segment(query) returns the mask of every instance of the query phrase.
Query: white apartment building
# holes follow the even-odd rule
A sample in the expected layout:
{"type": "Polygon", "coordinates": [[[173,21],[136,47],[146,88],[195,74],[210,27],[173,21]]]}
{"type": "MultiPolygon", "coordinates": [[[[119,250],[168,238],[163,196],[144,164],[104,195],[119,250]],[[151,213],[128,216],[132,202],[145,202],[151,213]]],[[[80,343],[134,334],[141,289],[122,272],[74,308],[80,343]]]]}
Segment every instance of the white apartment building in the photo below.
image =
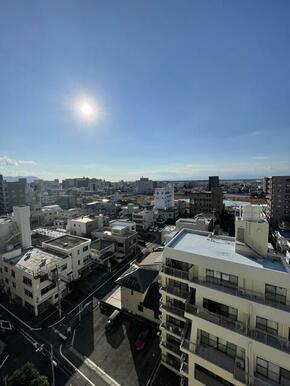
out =
{"type": "Polygon", "coordinates": [[[71,262],[72,280],[75,280],[81,277],[90,267],[93,261],[90,250],[91,240],[86,238],[65,234],[64,235],[44,242],[43,241],[42,246],[45,250],[70,256],[71,262]]]}
{"type": "Polygon", "coordinates": [[[236,238],[216,236],[203,231],[183,229],[164,247],[160,276],[161,286],[161,335],[162,363],[181,376],[181,385],[229,385],[255,385],[259,386],[274,385],[290,385],[290,280],[289,257],[268,252],[268,223],[261,215],[260,208],[255,206],[245,206],[241,217],[236,220],[236,238]]]}
{"type": "Polygon", "coordinates": [[[96,230],[100,230],[103,228],[104,224],[104,219],[103,215],[98,215],[96,216],[83,216],[76,218],[72,219],[68,219],[67,222],[66,230],[70,233],[74,235],[80,236],[84,236],[89,235],[92,231],[96,230]]]}
{"type": "Polygon", "coordinates": [[[62,211],[62,208],[58,205],[48,205],[42,207],[42,221],[44,225],[51,225],[55,222],[53,221],[57,219],[61,216],[62,211]]]}
{"type": "Polygon", "coordinates": [[[1,285],[2,289],[12,300],[20,305],[29,309],[37,316],[42,312],[46,310],[49,305],[55,305],[58,301],[59,297],[63,297],[68,293],[67,288],[67,284],[71,279],[72,267],[69,255],[54,254],[40,248],[33,248],[23,251],[20,249],[4,253],[1,258],[0,263],[1,285]]]}
{"type": "Polygon", "coordinates": [[[153,210],[141,210],[143,211],[133,213],[132,218],[133,222],[137,223],[136,224],[136,230],[139,231],[145,231],[153,225],[154,221],[154,214],[153,210]]]}
{"type": "Polygon", "coordinates": [[[166,186],[168,187],[156,188],[155,187],[154,198],[154,207],[155,209],[166,210],[174,208],[174,187],[170,185],[166,186]]]}

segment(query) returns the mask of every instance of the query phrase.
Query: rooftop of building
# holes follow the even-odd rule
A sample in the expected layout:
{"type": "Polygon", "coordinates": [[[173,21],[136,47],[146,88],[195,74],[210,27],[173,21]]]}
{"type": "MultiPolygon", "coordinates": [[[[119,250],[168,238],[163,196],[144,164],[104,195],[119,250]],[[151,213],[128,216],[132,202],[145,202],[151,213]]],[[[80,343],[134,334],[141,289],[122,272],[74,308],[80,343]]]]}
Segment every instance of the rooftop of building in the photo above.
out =
{"type": "Polygon", "coordinates": [[[63,235],[63,236],[47,241],[46,244],[59,248],[67,250],[71,249],[75,247],[79,246],[88,241],[90,241],[91,240],[86,238],[70,235],[63,235]]]}
{"type": "Polygon", "coordinates": [[[91,244],[91,249],[102,250],[115,244],[114,243],[114,242],[109,240],[101,239],[96,239],[98,240],[94,240],[91,244]]]}
{"type": "Polygon", "coordinates": [[[33,230],[32,231],[32,235],[37,235],[37,234],[49,237],[50,238],[55,238],[63,236],[63,234],[67,231],[63,230],[58,230],[46,228],[37,228],[33,230]]]}
{"type": "Polygon", "coordinates": [[[63,257],[55,253],[52,253],[42,249],[38,248],[32,248],[22,252],[18,256],[4,258],[5,261],[14,266],[18,266],[16,267],[34,276],[39,273],[45,271],[49,268],[51,269],[55,266],[59,265],[63,263],[63,257]]]}
{"type": "Polygon", "coordinates": [[[207,232],[201,231],[195,231],[187,229],[183,229],[165,246],[179,251],[189,253],[200,256],[206,256],[211,258],[228,262],[240,264],[262,269],[264,268],[276,271],[287,272],[279,257],[277,255],[277,261],[273,259],[269,259],[257,256],[253,250],[252,257],[246,256],[240,253],[236,252],[235,243],[235,238],[229,237],[213,236],[207,232]]]}
{"type": "Polygon", "coordinates": [[[137,264],[141,267],[143,267],[155,265],[159,265],[161,262],[161,258],[162,252],[151,252],[139,263],[137,264]]]}
{"type": "Polygon", "coordinates": [[[129,269],[120,276],[115,282],[119,285],[138,292],[143,293],[149,288],[158,275],[158,270],[151,270],[142,268],[135,264],[132,264],[129,269]]]}

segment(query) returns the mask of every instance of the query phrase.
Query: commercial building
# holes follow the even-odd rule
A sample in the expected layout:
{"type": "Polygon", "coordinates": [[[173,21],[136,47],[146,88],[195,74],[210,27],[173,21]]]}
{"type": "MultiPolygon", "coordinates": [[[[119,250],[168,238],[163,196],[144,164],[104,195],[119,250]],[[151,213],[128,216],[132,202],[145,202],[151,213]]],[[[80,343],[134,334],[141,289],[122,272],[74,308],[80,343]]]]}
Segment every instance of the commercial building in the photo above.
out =
{"type": "Polygon", "coordinates": [[[92,231],[98,230],[102,230],[102,229],[104,225],[104,219],[103,215],[99,215],[95,216],[91,215],[92,216],[83,216],[73,219],[68,219],[66,228],[68,232],[74,235],[81,236],[88,236],[90,235],[92,231]]]}
{"type": "Polygon", "coordinates": [[[152,194],[153,192],[153,181],[148,179],[149,178],[141,177],[139,181],[138,179],[136,182],[136,193],[141,194],[152,194]]]}
{"type": "Polygon", "coordinates": [[[209,180],[208,189],[210,191],[213,189],[211,188],[215,188],[219,187],[219,176],[209,176],[209,180]]]}
{"type": "Polygon", "coordinates": [[[0,216],[8,213],[8,195],[7,184],[2,175],[0,173],[0,216]]]}
{"type": "Polygon", "coordinates": [[[147,210],[145,209],[139,212],[133,212],[132,217],[132,221],[136,223],[136,230],[139,231],[145,231],[153,225],[154,221],[154,214],[153,210],[147,210]]]}
{"type": "Polygon", "coordinates": [[[212,235],[206,232],[183,229],[164,247],[160,274],[162,299],[161,304],[162,317],[161,334],[162,363],[182,377],[181,384],[190,386],[197,385],[290,385],[290,280],[289,256],[274,254],[268,250],[268,222],[263,218],[260,207],[245,206],[241,217],[236,220],[236,238],[212,235]]]}
{"type": "Polygon", "coordinates": [[[191,194],[191,201],[190,205],[191,217],[201,213],[206,214],[212,214],[214,210],[217,219],[221,215],[223,208],[223,192],[222,188],[216,187],[218,188],[214,188],[210,191],[195,192],[191,194]]]}
{"type": "Polygon", "coordinates": [[[7,182],[7,187],[8,207],[8,211],[11,212],[14,206],[27,204],[27,182],[26,178],[19,178],[19,181],[7,182]]]}
{"type": "Polygon", "coordinates": [[[162,210],[166,210],[174,208],[174,187],[171,185],[167,185],[169,186],[159,188],[155,188],[154,197],[154,208],[157,209],[162,210]]]}
{"type": "Polygon", "coordinates": [[[264,192],[266,193],[267,203],[267,216],[268,218],[274,226],[279,225],[282,221],[286,221],[290,222],[290,176],[274,176],[270,177],[265,177],[263,185],[264,192]]]}

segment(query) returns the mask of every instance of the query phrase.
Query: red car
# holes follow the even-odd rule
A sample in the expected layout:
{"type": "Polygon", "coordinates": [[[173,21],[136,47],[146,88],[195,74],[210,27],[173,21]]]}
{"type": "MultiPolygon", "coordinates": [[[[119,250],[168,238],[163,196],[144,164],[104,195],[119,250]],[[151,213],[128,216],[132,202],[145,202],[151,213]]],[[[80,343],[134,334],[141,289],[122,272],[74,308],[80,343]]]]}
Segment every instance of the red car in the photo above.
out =
{"type": "Polygon", "coordinates": [[[139,334],[137,339],[135,343],[135,347],[137,351],[140,351],[144,349],[145,345],[149,335],[149,329],[148,327],[144,327],[139,334]]]}

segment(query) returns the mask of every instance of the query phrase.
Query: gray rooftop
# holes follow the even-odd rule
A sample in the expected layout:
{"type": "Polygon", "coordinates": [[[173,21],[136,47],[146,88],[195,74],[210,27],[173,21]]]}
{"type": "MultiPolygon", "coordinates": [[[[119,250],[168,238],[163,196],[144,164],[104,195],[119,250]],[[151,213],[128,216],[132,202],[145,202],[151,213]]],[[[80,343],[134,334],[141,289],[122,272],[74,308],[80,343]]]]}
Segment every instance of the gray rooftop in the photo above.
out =
{"type": "Polygon", "coordinates": [[[63,236],[47,241],[46,240],[46,244],[60,248],[68,250],[77,246],[81,245],[86,242],[90,240],[85,238],[69,235],[63,235],[63,236]]]}
{"type": "Polygon", "coordinates": [[[283,272],[287,272],[286,271],[281,261],[273,261],[266,258],[258,258],[253,251],[253,258],[248,257],[236,252],[234,239],[228,238],[210,237],[202,232],[196,232],[184,229],[173,239],[166,246],[183,252],[186,252],[201,256],[206,256],[220,260],[246,265],[258,268],[265,268],[283,272]]]}

